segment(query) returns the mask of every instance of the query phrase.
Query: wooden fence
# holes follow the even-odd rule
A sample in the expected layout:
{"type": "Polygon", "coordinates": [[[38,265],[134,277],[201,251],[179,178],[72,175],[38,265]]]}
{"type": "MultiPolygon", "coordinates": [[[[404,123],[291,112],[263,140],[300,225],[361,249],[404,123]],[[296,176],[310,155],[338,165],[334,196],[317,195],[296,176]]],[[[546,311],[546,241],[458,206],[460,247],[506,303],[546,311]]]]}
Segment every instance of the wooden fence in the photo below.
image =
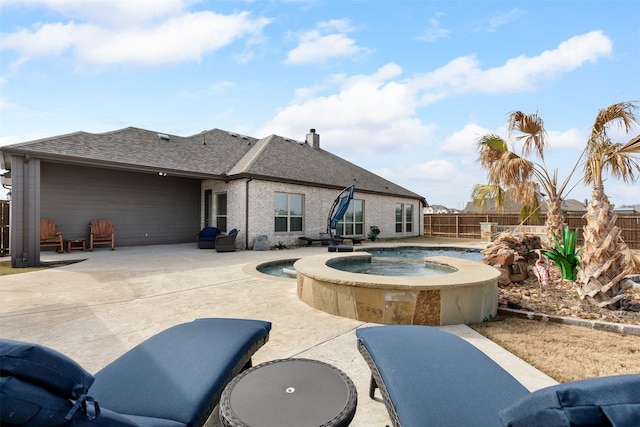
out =
{"type": "MultiPolygon", "coordinates": [[[[497,223],[501,225],[517,225],[521,223],[518,214],[500,213],[492,213],[488,214],[424,214],[424,236],[481,239],[480,222],[486,222],[497,223]]],[[[622,237],[629,247],[633,249],[640,249],[640,215],[634,215],[620,214],[615,224],[622,229],[622,237]]],[[[583,226],[587,223],[581,215],[569,215],[564,218],[569,228],[578,230],[578,245],[583,244],[582,233],[583,226]]],[[[530,218],[523,225],[544,225],[545,215],[543,214],[538,219],[530,218]]]]}

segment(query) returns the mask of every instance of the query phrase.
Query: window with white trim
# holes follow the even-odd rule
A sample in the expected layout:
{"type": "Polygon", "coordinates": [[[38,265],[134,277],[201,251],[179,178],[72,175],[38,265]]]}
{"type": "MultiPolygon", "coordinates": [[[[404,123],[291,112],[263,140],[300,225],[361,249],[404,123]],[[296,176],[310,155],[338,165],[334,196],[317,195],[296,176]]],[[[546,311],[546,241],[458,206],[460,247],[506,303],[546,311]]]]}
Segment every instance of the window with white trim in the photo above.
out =
{"type": "Polygon", "coordinates": [[[223,232],[227,231],[227,193],[217,193],[216,196],[216,227],[219,231],[223,232]]]}
{"type": "Polygon", "coordinates": [[[276,193],[274,200],[274,215],[275,219],[274,226],[275,232],[301,232],[303,229],[303,208],[304,196],[300,194],[276,193]]]}
{"type": "Polygon", "coordinates": [[[343,236],[355,236],[364,234],[364,200],[351,199],[348,209],[343,218],[339,223],[336,232],[343,236]]]}
{"type": "Polygon", "coordinates": [[[413,231],[413,204],[406,204],[398,203],[395,207],[395,225],[396,233],[409,233],[413,231]]]}

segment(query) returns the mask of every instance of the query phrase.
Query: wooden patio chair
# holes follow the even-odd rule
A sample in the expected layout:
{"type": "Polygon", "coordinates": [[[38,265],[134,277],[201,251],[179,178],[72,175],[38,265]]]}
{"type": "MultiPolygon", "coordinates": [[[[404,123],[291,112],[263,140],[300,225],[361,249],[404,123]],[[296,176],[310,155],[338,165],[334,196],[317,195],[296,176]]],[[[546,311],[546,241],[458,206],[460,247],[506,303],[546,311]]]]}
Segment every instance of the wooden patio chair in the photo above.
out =
{"type": "Polygon", "coordinates": [[[40,247],[54,247],[56,251],[60,253],[64,252],[64,248],[63,237],[62,232],[58,232],[55,220],[49,219],[40,219],[40,247]]]}
{"type": "Polygon", "coordinates": [[[113,251],[115,248],[114,229],[112,220],[101,219],[99,220],[92,220],[90,227],[90,246],[89,250],[93,252],[94,245],[99,245],[110,244],[113,251]]]}

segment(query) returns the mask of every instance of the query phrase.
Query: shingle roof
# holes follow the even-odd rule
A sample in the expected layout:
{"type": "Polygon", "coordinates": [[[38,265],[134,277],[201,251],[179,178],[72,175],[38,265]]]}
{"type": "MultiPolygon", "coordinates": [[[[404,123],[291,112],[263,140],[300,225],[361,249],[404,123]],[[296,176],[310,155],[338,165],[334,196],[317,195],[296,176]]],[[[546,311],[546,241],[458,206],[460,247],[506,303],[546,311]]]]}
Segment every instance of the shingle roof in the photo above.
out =
{"type": "Polygon", "coordinates": [[[305,143],[274,135],[259,140],[254,138],[218,129],[209,130],[189,137],[180,137],[132,127],[99,134],[80,132],[1,147],[6,164],[11,154],[27,154],[48,160],[109,167],[165,172],[185,176],[234,179],[248,176],[317,186],[341,188],[354,184],[357,190],[415,198],[423,200],[421,196],[328,152],[305,143]]]}

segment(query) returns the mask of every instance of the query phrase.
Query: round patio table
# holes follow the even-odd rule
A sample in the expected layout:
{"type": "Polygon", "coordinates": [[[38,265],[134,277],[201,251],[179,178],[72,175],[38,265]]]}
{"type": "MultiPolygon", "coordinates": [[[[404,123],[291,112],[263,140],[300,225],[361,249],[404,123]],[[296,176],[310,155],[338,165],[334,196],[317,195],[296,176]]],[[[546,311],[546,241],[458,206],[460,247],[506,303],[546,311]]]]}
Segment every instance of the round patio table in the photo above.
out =
{"type": "Polygon", "coordinates": [[[266,362],[245,371],[233,379],[227,386],[222,395],[219,409],[222,426],[302,427],[333,426],[348,426],[354,417],[357,403],[357,391],[351,379],[336,367],[323,362],[308,359],[290,358],[266,362]]]}

